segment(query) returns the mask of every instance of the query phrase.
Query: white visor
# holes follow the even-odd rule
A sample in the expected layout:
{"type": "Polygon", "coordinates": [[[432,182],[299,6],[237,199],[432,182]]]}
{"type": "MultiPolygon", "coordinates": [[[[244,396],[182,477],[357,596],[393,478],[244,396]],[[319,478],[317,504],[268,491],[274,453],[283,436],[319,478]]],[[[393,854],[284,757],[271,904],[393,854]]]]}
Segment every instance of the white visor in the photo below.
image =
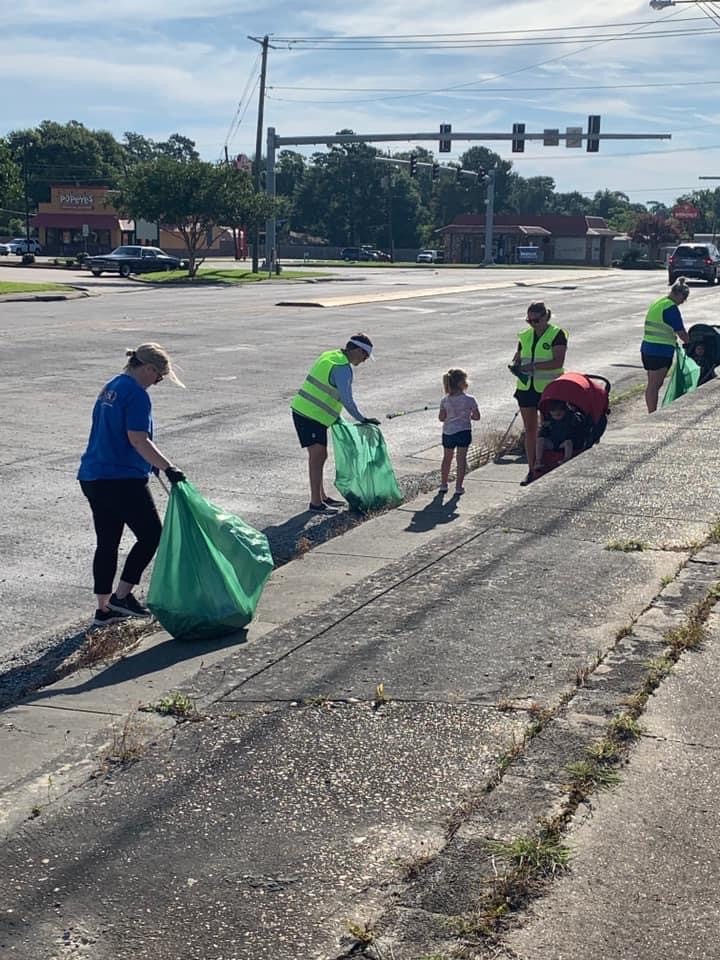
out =
{"type": "Polygon", "coordinates": [[[368,356],[368,357],[374,361],[375,359],[373,355],[373,347],[365,342],[355,339],[351,338],[349,341],[351,344],[363,350],[368,356]]]}

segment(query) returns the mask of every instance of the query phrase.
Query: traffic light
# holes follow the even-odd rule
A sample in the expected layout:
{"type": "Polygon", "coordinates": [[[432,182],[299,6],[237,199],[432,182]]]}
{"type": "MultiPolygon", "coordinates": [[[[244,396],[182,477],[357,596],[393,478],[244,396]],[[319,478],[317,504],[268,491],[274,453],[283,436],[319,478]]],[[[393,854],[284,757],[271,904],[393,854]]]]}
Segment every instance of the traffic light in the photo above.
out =
{"type": "Polygon", "coordinates": [[[599,139],[601,116],[599,115],[590,115],[588,118],[588,129],[586,145],[586,152],[599,152],[599,139]]]}
{"type": "Polygon", "coordinates": [[[513,123],[512,138],[512,152],[524,152],[525,147],[524,136],[526,127],[524,123],[513,123]]]}
{"type": "Polygon", "coordinates": [[[432,181],[438,181],[440,174],[440,165],[437,161],[432,164],[432,168],[431,175],[432,181]]]}
{"type": "Polygon", "coordinates": [[[415,154],[411,154],[409,159],[410,165],[410,177],[416,177],[417,173],[417,158],[415,154]]]}
{"type": "Polygon", "coordinates": [[[456,167],[456,182],[460,182],[461,178],[462,171],[462,167],[456,167]]]}
{"type": "Polygon", "coordinates": [[[451,131],[451,124],[440,124],[439,152],[451,152],[451,141],[450,137],[451,131]]]}

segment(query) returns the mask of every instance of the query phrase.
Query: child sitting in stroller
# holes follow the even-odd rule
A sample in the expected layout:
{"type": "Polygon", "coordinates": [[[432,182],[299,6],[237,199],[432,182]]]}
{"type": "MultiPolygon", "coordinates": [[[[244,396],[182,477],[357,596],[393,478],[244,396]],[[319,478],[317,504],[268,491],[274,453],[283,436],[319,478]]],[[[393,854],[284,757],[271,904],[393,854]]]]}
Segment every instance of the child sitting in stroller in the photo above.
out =
{"type": "Polygon", "coordinates": [[[580,436],[583,427],[582,416],[563,401],[555,399],[547,401],[545,412],[547,415],[538,433],[536,451],[537,474],[572,459],[575,452],[581,449],[580,436]]]}

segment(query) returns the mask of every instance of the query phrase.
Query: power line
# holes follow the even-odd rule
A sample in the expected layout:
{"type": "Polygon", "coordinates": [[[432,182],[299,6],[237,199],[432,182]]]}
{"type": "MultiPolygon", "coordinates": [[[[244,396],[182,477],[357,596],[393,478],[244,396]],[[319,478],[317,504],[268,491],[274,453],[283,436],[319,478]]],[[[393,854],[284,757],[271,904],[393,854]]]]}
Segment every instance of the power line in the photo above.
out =
{"type": "MultiPolygon", "coordinates": [[[[572,26],[513,30],[509,29],[492,31],[458,32],[443,34],[397,34],[375,35],[357,35],[353,37],[341,35],[286,37],[273,35],[273,40],[278,43],[293,43],[305,41],[331,41],[336,42],[345,41],[349,43],[362,41],[377,40],[408,40],[429,39],[433,40],[456,37],[484,37],[496,35],[508,36],[513,35],[552,33],[599,29],[618,29],[622,27],[641,26],[648,26],[648,20],[572,26]]],[[[676,22],[680,23],[700,21],[705,18],[696,16],[682,17],[674,14],[677,18],[676,22]]]]}
{"type": "Polygon", "coordinates": [[[237,133],[247,111],[254,88],[250,89],[254,78],[256,87],[258,81],[257,74],[257,69],[260,58],[260,54],[258,54],[251,68],[242,94],[238,103],[236,112],[230,124],[224,143],[224,147],[228,147],[231,141],[237,133]]]}
{"type": "MultiPolygon", "coordinates": [[[[468,88],[474,88],[481,84],[489,83],[561,61],[596,48],[611,41],[605,38],[581,47],[575,50],[555,56],[509,71],[484,78],[452,85],[445,88],[444,92],[451,92],[468,88]]],[[[428,95],[436,92],[436,88],[417,91],[410,94],[403,94],[382,98],[384,102],[404,99],[411,99],[428,95]]],[[[640,33],[643,29],[647,30],[649,24],[644,22],[630,33],[640,33]]],[[[672,11],[662,22],[677,18],[680,11],[672,11]]],[[[682,22],[681,18],[678,22],[682,22]]]]}
{"type": "MultiPolygon", "coordinates": [[[[468,95],[483,95],[523,93],[552,92],[566,93],[590,90],[597,91],[678,87],[697,87],[697,80],[676,82],[669,81],[640,84],[590,85],[567,86],[490,88],[466,91],[468,95]]],[[[412,94],[418,92],[418,88],[376,88],[378,92],[392,91],[391,97],[315,99],[302,97],[280,97],[268,94],[275,102],[322,104],[356,104],[381,102],[386,99],[395,99],[395,93],[412,94]]],[[[353,90],[371,92],[376,91],[372,88],[311,87],[284,85],[273,85],[269,90],[287,90],[336,91],[341,92],[353,90]]],[[[453,92],[453,88],[436,87],[435,94],[453,92]]],[[[703,86],[720,85],[720,81],[703,81],[703,86]]]]}

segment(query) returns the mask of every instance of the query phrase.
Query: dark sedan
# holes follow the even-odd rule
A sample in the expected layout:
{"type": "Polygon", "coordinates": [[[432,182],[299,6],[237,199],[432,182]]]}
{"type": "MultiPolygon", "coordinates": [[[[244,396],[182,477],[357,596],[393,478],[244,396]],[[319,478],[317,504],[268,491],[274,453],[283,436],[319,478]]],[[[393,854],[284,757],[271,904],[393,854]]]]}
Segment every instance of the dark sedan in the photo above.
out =
{"type": "Polygon", "coordinates": [[[104,272],[115,272],[124,278],[132,274],[173,270],[181,267],[182,263],[180,259],[167,254],[159,248],[138,246],[120,246],[108,254],[89,257],[84,260],[84,265],[91,271],[94,276],[99,276],[104,272]]]}

